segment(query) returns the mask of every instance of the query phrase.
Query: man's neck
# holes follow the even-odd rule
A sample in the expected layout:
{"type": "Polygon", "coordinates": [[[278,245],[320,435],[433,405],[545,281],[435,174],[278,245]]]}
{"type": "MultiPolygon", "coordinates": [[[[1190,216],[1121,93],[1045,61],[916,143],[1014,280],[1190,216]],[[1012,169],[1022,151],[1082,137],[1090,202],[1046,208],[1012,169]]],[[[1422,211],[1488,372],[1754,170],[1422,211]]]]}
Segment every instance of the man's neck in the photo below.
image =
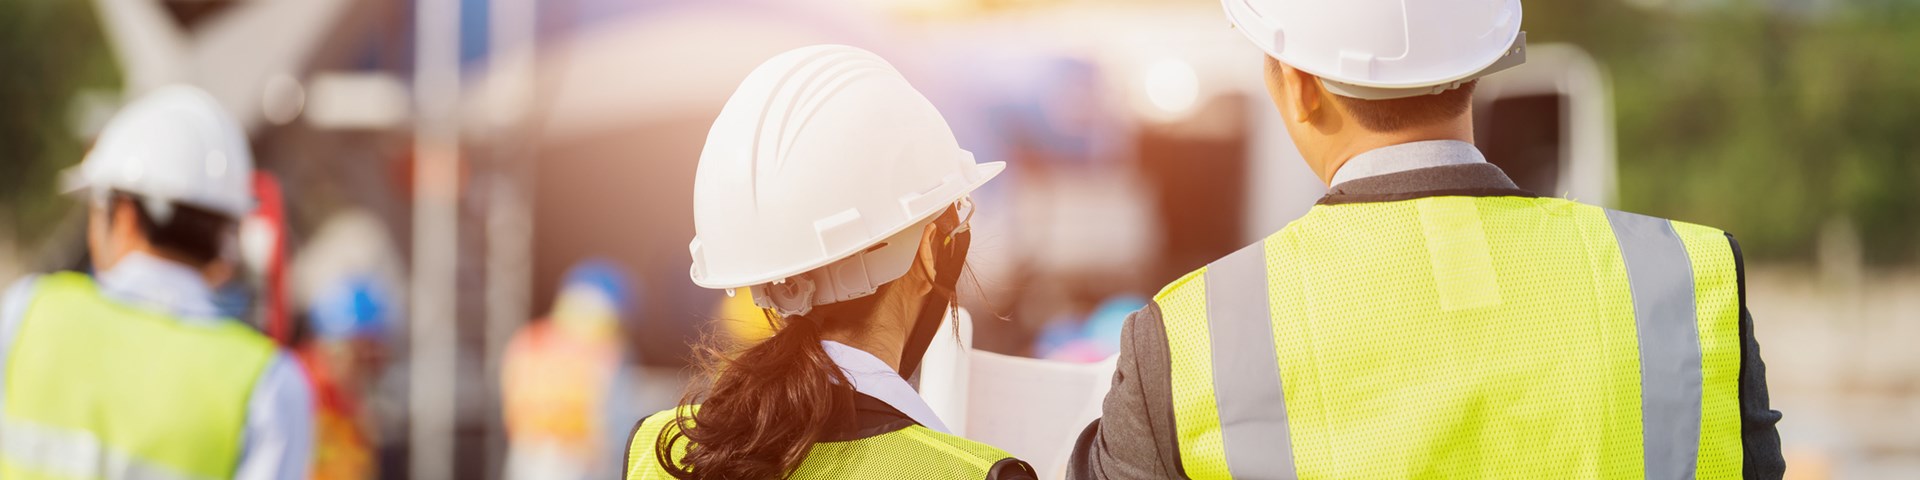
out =
{"type": "Polygon", "coordinates": [[[1318,167],[1314,169],[1322,182],[1329,185],[1338,170],[1354,157],[1376,149],[1413,142],[1437,140],[1456,140],[1468,143],[1474,142],[1471,116],[1464,115],[1459,119],[1389,132],[1378,132],[1362,130],[1355,135],[1343,139],[1332,148],[1328,149],[1324,160],[1312,163],[1318,167]]]}

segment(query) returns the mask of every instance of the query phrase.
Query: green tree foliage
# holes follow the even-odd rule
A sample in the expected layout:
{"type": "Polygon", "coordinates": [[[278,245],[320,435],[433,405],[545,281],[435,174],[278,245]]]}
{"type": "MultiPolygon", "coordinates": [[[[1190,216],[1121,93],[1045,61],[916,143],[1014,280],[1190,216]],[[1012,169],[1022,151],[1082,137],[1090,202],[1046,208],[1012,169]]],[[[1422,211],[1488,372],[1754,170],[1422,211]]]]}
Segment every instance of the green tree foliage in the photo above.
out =
{"type": "Polygon", "coordinates": [[[1825,222],[1844,218],[1858,229],[1868,260],[1876,264],[1915,261],[1920,248],[1920,3],[1856,1],[1818,10],[1780,8],[1749,2],[1721,2],[1717,5],[1640,9],[1619,1],[1592,2],[1528,2],[1528,31],[1535,41],[1569,41],[1589,49],[1608,67],[1615,95],[1621,198],[1625,208],[1724,228],[1736,234],[1751,257],[1774,259],[1810,258],[1816,233],[1825,222]]]}
{"type": "Polygon", "coordinates": [[[87,87],[110,87],[118,83],[117,72],[91,7],[92,2],[71,0],[0,0],[0,72],[0,127],[0,227],[9,222],[19,240],[36,241],[73,204],[57,198],[56,178],[60,169],[78,162],[86,146],[75,134],[69,112],[74,92],[87,87]]]}

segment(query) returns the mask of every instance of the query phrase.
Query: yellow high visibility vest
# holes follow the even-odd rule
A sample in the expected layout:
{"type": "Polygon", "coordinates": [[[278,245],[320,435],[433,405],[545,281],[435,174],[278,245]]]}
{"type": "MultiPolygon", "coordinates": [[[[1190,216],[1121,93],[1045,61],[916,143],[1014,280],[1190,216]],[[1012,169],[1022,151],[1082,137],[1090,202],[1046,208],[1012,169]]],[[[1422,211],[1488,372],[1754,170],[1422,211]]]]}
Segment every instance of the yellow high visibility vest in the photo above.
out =
{"type": "Polygon", "coordinates": [[[1720,230],[1545,198],[1499,197],[1431,197],[1406,201],[1320,205],[1270,238],[1179,279],[1157,295],[1171,352],[1173,407],[1182,468],[1192,478],[1739,478],[1743,460],[1736,386],[1740,361],[1738,273],[1729,240],[1720,230]]]}
{"type": "MultiPolygon", "coordinates": [[[[900,430],[851,441],[816,443],[807,457],[789,478],[800,480],[824,479],[985,479],[996,463],[1013,456],[994,447],[916,425],[911,425],[900,430]]],[[[669,410],[647,417],[636,430],[629,446],[627,480],[670,480],[674,478],[658,463],[655,446],[663,430],[672,428],[673,411],[669,410]]],[[[675,442],[673,455],[676,459],[685,454],[686,440],[675,442]]]]}
{"type": "Polygon", "coordinates": [[[64,272],[40,278],[17,331],[7,364],[4,407],[0,413],[0,477],[11,480],[128,478],[170,480],[231,478],[238,462],[251,390],[276,350],[270,340],[236,321],[192,324],[111,301],[101,295],[89,277],[64,272]]]}

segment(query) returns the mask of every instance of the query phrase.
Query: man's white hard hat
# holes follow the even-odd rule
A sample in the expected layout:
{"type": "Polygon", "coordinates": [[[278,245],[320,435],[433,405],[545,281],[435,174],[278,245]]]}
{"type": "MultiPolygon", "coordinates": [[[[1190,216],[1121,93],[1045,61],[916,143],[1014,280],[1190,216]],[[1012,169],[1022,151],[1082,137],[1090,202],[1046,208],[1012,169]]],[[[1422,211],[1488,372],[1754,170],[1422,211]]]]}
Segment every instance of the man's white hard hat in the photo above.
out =
{"type": "Polygon", "coordinates": [[[813,306],[861,297],[906,273],[914,260],[923,227],[1004,169],[1002,162],[976,164],[972,154],[960,148],[942,115],[896,70],[878,55],[855,47],[820,44],[779,54],[755,69],[729,99],[710,130],[695,176],[691,279],[700,286],[717,289],[752,288],[757,303],[785,314],[803,314],[813,306]]]}
{"type": "Polygon", "coordinates": [[[1365,99],[1390,99],[1440,93],[1480,77],[1525,63],[1525,34],[1521,31],[1522,11],[1520,0],[1221,0],[1232,25],[1268,55],[1288,65],[1318,76],[1333,94],[1365,99]]]}
{"type": "Polygon", "coordinates": [[[214,98],[202,90],[187,86],[167,86],[150,92],[123,108],[110,120],[81,164],[66,171],[63,181],[68,192],[87,190],[95,192],[122,191],[140,195],[147,213],[164,222],[171,214],[174,203],[192,206],[239,219],[253,209],[252,182],[253,162],[245,132],[214,98]]]}

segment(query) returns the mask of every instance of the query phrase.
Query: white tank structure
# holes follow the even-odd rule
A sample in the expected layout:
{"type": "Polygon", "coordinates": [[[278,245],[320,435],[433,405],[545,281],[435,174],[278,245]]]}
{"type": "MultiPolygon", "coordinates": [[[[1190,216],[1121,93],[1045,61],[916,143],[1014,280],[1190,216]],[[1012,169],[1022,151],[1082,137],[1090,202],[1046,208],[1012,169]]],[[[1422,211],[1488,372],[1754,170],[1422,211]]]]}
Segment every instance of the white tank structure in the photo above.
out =
{"type": "Polygon", "coordinates": [[[1562,197],[1605,207],[1615,206],[1616,157],[1611,91],[1602,67],[1584,50],[1569,44],[1546,44],[1529,48],[1527,64],[1479,80],[1474,106],[1476,143],[1492,162],[1506,170],[1520,187],[1541,195],[1562,197]]]}

